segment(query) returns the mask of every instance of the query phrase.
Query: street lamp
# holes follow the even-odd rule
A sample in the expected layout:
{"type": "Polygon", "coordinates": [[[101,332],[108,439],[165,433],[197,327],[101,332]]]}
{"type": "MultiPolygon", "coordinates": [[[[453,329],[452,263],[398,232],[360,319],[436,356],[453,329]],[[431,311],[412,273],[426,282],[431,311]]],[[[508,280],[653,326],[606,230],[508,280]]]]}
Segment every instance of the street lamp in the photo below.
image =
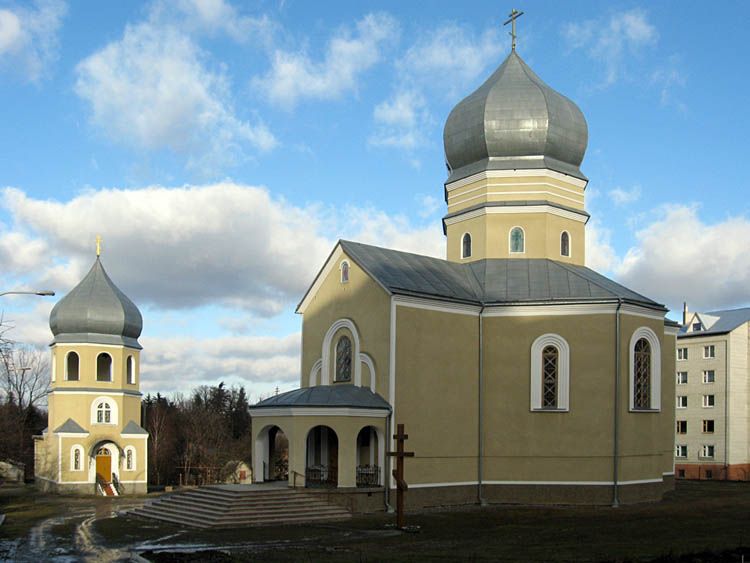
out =
{"type": "Polygon", "coordinates": [[[11,294],[27,294],[41,296],[55,296],[55,292],[51,290],[33,290],[29,291],[21,290],[12,290],[10,291],[0,292],[0,297],[11,294]]]}

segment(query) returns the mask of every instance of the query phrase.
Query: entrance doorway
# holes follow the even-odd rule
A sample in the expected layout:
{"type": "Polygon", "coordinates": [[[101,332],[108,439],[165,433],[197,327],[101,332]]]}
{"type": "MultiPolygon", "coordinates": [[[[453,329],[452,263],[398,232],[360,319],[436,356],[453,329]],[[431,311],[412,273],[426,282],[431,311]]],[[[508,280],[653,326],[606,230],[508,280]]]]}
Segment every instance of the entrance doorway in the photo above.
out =
{"type": "Polygon", "coordinates": [[[316,426],[309,431],[307,438],[307,455],[306,460],[305,483],[307,487],[336,487],[338,483],[337,475],[338,465],[338,438],[334,430],[326,426],[316,426]]]}
{"type": "Polygon", "coordinates": [[[112,460],[110,452],[107,448],[100,448],[96,453],[96,474],[97,478],[106,483],[112,482],[112,460]]]}
{"type": "Polygon", "coordinates": [[[256,437],[253,476],[254,482],[277,481],[288,480],[289,442],[283,430],[277,426],[272,425],[263,428],[256,437]]]}

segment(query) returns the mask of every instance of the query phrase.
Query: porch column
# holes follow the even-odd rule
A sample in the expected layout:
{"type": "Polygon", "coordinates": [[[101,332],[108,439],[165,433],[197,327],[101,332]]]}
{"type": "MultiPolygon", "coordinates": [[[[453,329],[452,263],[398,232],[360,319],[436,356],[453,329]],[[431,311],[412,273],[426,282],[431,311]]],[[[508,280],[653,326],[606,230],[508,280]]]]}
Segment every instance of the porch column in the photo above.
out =
{"type": "Polygon", "coordinates": [[[356,488],[357,442],[358,428],[349,424],[343,424],[335,427],[339,440],[338,473],[338,488],[356,488]]]}

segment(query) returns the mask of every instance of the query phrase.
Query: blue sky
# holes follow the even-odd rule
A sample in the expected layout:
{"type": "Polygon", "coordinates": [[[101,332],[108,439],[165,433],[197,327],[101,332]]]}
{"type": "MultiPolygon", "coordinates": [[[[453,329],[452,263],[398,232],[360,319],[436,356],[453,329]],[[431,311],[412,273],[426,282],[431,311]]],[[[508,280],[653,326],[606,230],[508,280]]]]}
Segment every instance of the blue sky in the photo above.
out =
{"type": "MultiPolygon", "coordinates": [[[[145,312],[143,386],[146,391],[179,391],[197,383],[223,381],[244,383],[255,397],[298,385],[299,319],[292,310],[338,237],[440,256],[445,252],[440,220],[444,212],[442,127],[451,107],[481,84],[509,52],[510,40],[501,25],[511,8],[494,2],[334,2],[193,0],[132,2],[0,1],[0,267],[2,288],[48,287],[63,295],[84,275],[94,259],[94,235],[104,237],[102,260],[112,278],[145,312]]],[[[589,146],[582,168],[588,178],[587,264],[675,309],[686,299],[697,310],[745,305],[750,301],[750,264],[745,258],[750,225],[743,167],[748,147],[746,31],[750,5],[732,2],[710,12],[699,2],[531,2],[518,24],[518,52],[543,80],[579,104],[589,125],[589,146]]],[[[47,319],[53,300],[5,297],[5,317],[16,321],[15,339],[41,345],[50,341],[47,319]]]]}

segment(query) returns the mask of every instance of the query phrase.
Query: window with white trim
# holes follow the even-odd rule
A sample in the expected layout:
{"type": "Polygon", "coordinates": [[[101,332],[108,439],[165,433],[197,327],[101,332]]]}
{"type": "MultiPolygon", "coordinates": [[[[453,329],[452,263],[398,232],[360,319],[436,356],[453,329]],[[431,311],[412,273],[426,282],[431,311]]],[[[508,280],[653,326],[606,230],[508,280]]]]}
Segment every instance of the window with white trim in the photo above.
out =
{"type": "Polygon", "coordinates": [[[461,258],[468,258],[472,256],[472,238],[469,233],[465,233],[462,238],[461,247],[461,258]]]}
{"type": "Polygon", "coordinates": [[[630,391],[629,403],[631,411],[655,411],[660,409],[660,390],[661,374],[660,343],[656,334],[649,327],[639,327],[632,335],[630,343],[629,387],[630,391]]]}
{"type": "Polygon", "coordinates": [[[692,325],[692,330],[693,332],[697,332],[702,330],[702,324],[699,320],[699,322],[694,322],[692,325]]]}
{"type": "Polygon", "coordinates": [[[683,408],[687,408],[688,400],[687,396],[682,395],[678,395],[676,398],[676,408],[680,409],[683,408]]]}
{"type": "Polygon", "coordinates": [[[687,421],[683,420],[677,420],[676,423],[676,433],[679,434],[686,434],[687,432],[687,428],[688,426],[687,421]]]}
{"type": "Polygon", "coordinates": [[[125,453],[125,469],[129,471],[135,470],[136,466],[136,459],[135,454],[136,456],[135,450],[133,446],[127,446],[124,451],[125,453]]]}
{"type": "Polygon", "coordinates": [[[79,381],[79,366],[80,362],[78,354],[73,351],[67,353],[65,360],[65,379],[69,381],[79,381]]]}
{"type": "Polygon", "coordinates": [[[688,350],[685,346],[684,348],[678,348],[677,351],[677,359],[681,361],[683,360],[687,360],[688,358],[688,350]]]}
{"type": "Polygon", "coordinates": [[[681,444],[677,444],[675,448],[675,457],[680,458],[687,458],[688,454],[688,449],[687,445],[681,444]]]}
{"type": "Polygon", "coordinates": [[[715,358],[715,345],[707,345],[703,347],[703,358],[706,359],[715,358]]]}
{"type": "Polygon", "coordinates": [[[537,338],[531,346],[531,371],[530,378],[531,400],[531,409],[537,411],[567,411],[569,407],[569,344],[559,335],[550,333],[537,338]]]}
{"type": "Polygon", "coordinates": [[[345,260],[340,263],[340,282],[343,284],[349,282],[350,274],[350,266],[348,261],[345,260]]]}
{"type": "Polygon", "coordinates": [[[566,231],[561,232],[560,247],[560,255],[566,257],[570,257],[570,234],[566,231]]]}
{"type": "Polygon", "coordinates": [[[687,384],[688,382],[688,372],[684,371],[678,371],[677,374],[677,378],[676,383],[679,385],[687,384]]]}
{"type": "Polygon", "coordinates": [[[701,453],[701,457],[704,458],[714,458],[715,450],[715,446],[711,444],[705,444],[702,446],[701,453]]]}
{"type": "Polygon", "coordinates": [[[710,383],[714,383],[715,381],[715,370],[704,370],[703,373],[703,383],[705,384],[710,383]]]}
{"type": "Polygon", "coordinates": [[[71,460],[70,467],[71,471],[83,471],[83,450],[82,446],[78,445],[74,445],[71,449],[71,460]]]}
{"type": "Polygon", "coordinates": [[[523,229],[520,227],[515,227],[511,229],[509,237],[509,245],[510,253],[525,253],[525,235],[523,229]]]}
{"type": "Polygon", "coordinates": [[[97,355],[96,366],[97,381],[104,382],[112,382],[112,373],[113,363],[112,358],[107,352],[103,352],[97,355]]]}
{"type": "Polygon", "coordinates": [[[709,395],[703,395],[703,407],[706,408],[711,408],[715,406],[715,395],[711,394],[707,394],[709,395]]]}
{"type": "Polygon", "coordinates": [[[135,361],[133,355],[129,355],[126,362],[126,375],[127,379],[126,380],[128,384],[135,384],[135,361]]]}
{"type": "Polygon", "coordinates": [[[703,433],[711,434],[714,433],[715,429],[715,421],[711,419],[704,419],[702,422],[702,429],[703,433]]]}

